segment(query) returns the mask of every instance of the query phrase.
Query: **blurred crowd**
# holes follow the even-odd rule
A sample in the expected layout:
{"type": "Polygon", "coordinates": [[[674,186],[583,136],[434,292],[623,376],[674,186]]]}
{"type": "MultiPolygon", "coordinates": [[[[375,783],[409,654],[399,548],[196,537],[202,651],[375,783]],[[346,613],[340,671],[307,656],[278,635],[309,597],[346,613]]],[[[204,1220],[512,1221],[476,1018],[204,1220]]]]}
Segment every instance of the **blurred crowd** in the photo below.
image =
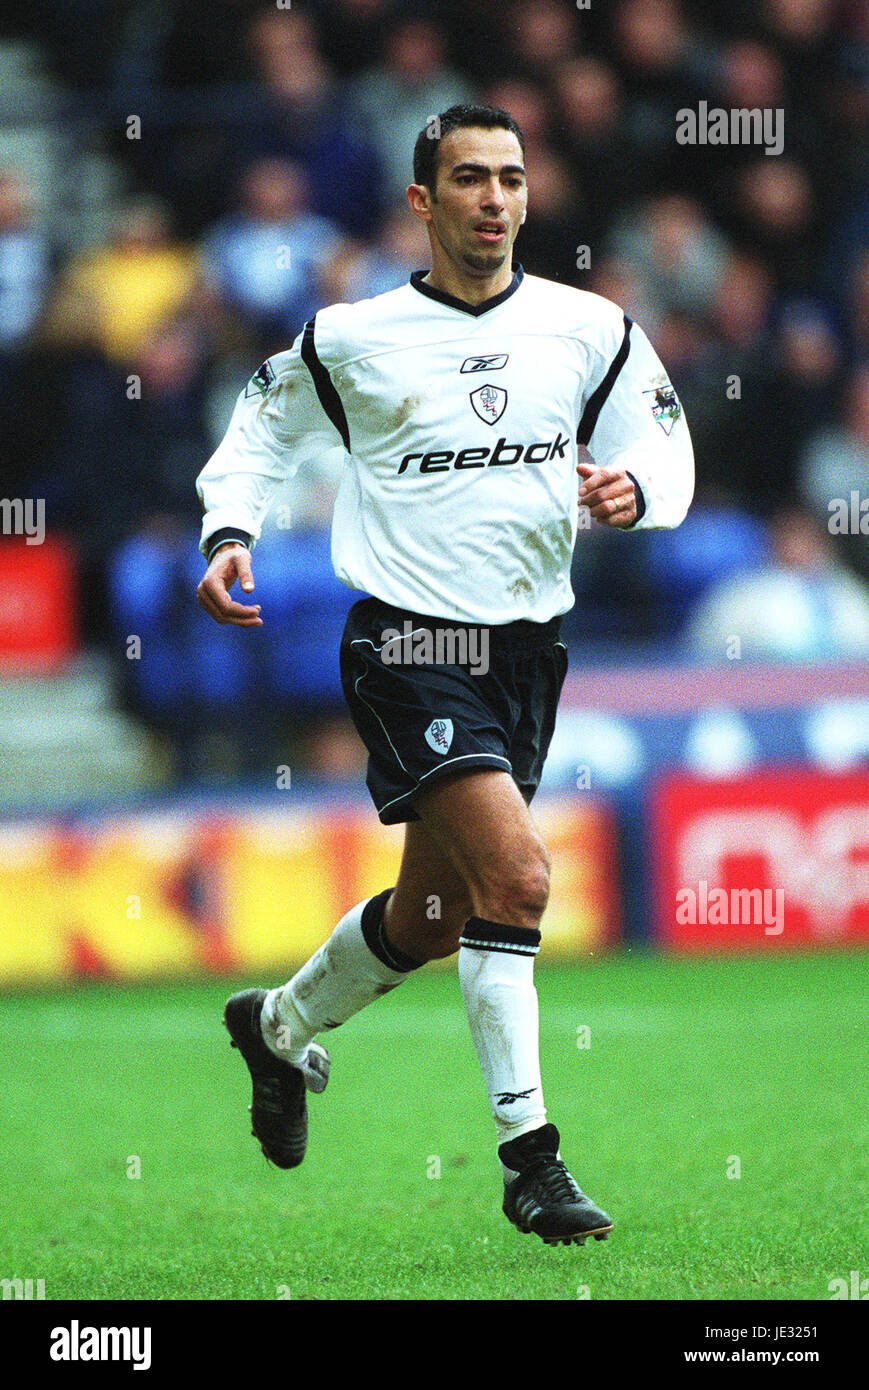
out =
{"type": "Polygon", "coordinates": [[[869,498],[869,6],[861,0],[613,0],[584,7],[569,0],[294,0],[291,6],[228,0],[36,0],[14,20],[14,37],[37,44],[67,119],[117,167],[120,193],[97,245],[70,227],[49,236],[41,212],[47,191],[0,163],[0,463],[4,496],[45,497],[48,526],[75,539],[86,641],[117,646],[118,634],[147,633],[155,659],[124,667],[130,703],[185,748],[235,697],[249,701],[251,757],[268,744],[281,707],[329,720],[342,707],[334,651],[351,595],[334,580],[329,561],[328,522],[341,457],[312,458],[279,500],[275,521],[258,548],[257,598],[275,617],[269,639],[210,628],[191,600],[201,567],[194,479],[224,430],[235,392],[265,356],[286,347],[318,307],[396,288],[427,261],[427,241],[404,204],[414,139],[431,115],[460,100],[483,100],[510,110],[526,132],[530,211],[516,250],[525,269],[615,300],[649,332],[684,403],[697,454],[697,502],[679,531],[626,536],[598,528],[580,538],[573,571],[577,605],[564,623],[575,652],[598,642],[670,641],[673,650],[722,661],[729,636],[743,634],[742,656],[791,658],[869,655],[869,524],[830,529],[831,504],[856,492],[869,498]],[[760,145],[680,146],[675,137],[679,110],[709,106],[783,111],[784,152],[769,156],[760,145]]]}

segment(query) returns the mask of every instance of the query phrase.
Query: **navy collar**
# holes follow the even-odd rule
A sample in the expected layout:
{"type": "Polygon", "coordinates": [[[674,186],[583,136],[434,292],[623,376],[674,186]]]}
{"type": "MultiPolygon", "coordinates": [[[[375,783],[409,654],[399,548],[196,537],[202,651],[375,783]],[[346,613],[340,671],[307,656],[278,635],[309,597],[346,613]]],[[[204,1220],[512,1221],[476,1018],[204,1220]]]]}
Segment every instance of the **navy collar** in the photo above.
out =
{"type": "Polygon", "coordinates": [[[439,289],[424,281],[423,277],[430,272],[425,270],[417,270],[411,274],[410,283],[417,291],[438,302],[473,316],[478,317],[503,303],[517,291],[524,279],[524,271],[521,265],[517,265],[510,285],[500,293],[485,300],[478,304],[471,304],[439,289]]]}

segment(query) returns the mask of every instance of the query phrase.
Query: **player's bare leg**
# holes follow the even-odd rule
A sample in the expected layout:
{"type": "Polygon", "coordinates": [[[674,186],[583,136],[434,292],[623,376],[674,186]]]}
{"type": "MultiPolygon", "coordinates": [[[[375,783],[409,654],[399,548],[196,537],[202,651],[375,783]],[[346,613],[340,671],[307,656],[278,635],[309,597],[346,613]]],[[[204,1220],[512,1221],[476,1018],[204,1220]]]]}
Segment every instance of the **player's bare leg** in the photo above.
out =
{"type": "Polygon", "coordinates": [[[458,950],[461,932],[473,909],[467,884],[452,860],[423,821],[406,823],[404,848],[397,882],[384,911],[384,927],[388,940],[409,956],[424,961],[450,956],[458,950]]]}
{"type": "Polygon", "coordinates": [[[323,1091],[328,1077],[329,1054],[313,1040],[319,1032],[335,1028],[379,997],[397,987],[416,967],[435,957],[453,953],[470,908],[464,881],[421,823],[408,824],[405,849],[397,885],[357,904],[342,918],[328,940],[285,986],[272,990],[247,990],[227,1001],[225,1022],[248,1067],[253,1081],[252,1128],[267,1157],[283,1169],[301,1163],[307,1146],[307,1091],[323,1091]],[[397,894],[404,929],[396,935],[386,929],[384,910],[397,894]]]}
{"type": "MultiPolygon", "coordinates": [[[[435,842],[448,855],[467,887],[472,909],[459,938],[459,975],[463,995],[499,1138],[499,1156],[505,1181],[504,1212],[522,1232],[533,1231],[549,1243],[582,1243],[589,1234],[603,1240],[613,1225],[610,1218],[582,1193],[560,1159],[558,1129],[546,1122],[539,1063],[537,996],[533,981],[533,963],[540,941],[539,924],[548,903],[551,859],[530,812],[513,779],[505,771],[485,770],[444,780],[416,801],[416,809],[435,842]]],[[[398,913],[391,929],[400,936],[411,927],[398,913]]]]}

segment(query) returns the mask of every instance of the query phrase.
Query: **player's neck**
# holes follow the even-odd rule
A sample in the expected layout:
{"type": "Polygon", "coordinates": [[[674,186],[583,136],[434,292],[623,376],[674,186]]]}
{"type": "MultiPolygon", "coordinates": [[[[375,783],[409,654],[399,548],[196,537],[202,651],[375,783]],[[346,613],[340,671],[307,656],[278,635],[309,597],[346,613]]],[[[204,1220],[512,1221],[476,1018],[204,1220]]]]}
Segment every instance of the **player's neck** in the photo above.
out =
{"type": "Polygon", "coordinates": [[[446,259],[434,256],[432,269],[424,278],[425,283],[442,292],[471,305],[478,305],[508,289],[512,282],[514,273],[511,258],[491,275],[483,276],[469,274],[446,259]]]}

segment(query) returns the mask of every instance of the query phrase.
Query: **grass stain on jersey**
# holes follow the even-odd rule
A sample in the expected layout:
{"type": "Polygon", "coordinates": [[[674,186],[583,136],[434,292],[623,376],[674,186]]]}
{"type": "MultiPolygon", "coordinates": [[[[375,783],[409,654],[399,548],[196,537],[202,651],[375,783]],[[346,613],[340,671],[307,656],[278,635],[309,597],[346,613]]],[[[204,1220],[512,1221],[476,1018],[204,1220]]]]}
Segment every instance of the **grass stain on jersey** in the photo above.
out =
{"type": "Polygon", "coordinates": [[[570,519],[565,517],[534,529],[528,529],[523,533],[522,542],[530,554],[537,554],[547,570],[559,573],[571,551],[571,526],[570,519]]]}
{"type": "Polygon", "coordinates": [[[422,402],[422,397],[417,393],[404,398],[396,408],[388,422],[388,427],[396,430],[401,428],[411,418],[422,402]]]}

